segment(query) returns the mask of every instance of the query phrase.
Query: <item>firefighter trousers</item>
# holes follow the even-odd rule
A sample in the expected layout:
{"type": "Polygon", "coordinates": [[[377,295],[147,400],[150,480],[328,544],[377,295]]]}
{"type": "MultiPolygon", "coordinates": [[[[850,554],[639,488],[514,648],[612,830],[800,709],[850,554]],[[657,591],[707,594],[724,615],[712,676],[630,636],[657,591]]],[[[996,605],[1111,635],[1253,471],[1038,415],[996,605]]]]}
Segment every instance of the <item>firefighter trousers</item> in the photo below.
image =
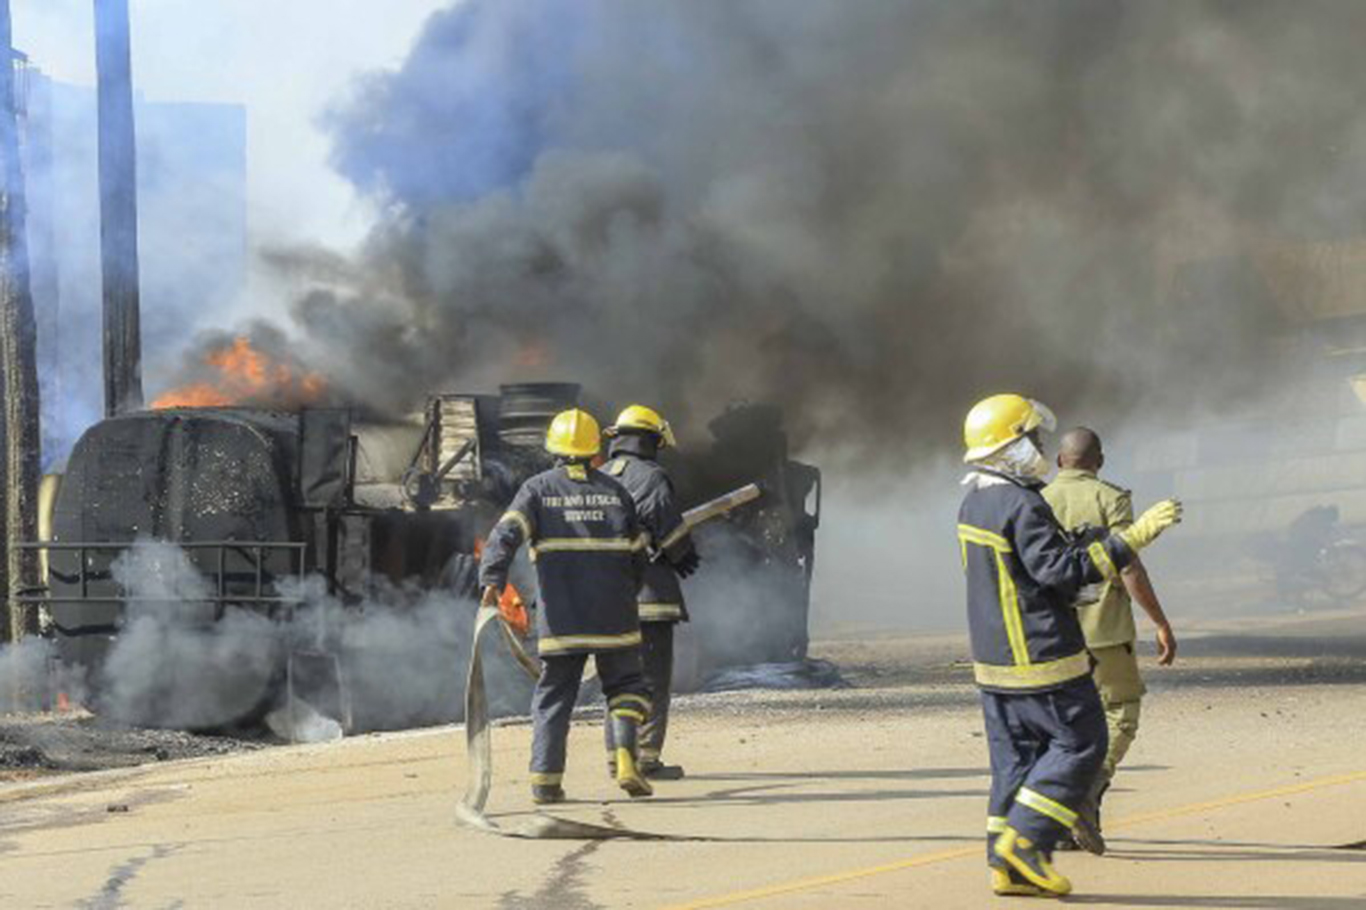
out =
{"type": "MultiPolygon", "coordinates": [[[[532,782],[536,784],[559,784],[565,767],[568,736],[573,709],[576,703],[588,654],[542,656],[542,670],[532,696],[533,737],[531,762],[532,782]]],[[[610,713],[641,723],[650,715],[650,700],[642,677],[640,649],[632,647],[592,653],[610,713]]]]}
{"type": "MultiPolygon", "coordinates": [[[[641,655],[644,683],[649,693],[652,707],[648,720],[641,727],[639,738],[640,759],[646,763],[659,761],[665,744],[671,699],[671,685],[673,669],[675,622],[643,621],[641,625],[642,637],[641,655]]],[[[606,744],[610,763],[614,748],[611,724],[606,726],[606,744]]]]}
{"type": "Polygon", "coordinates": [[[1050,692],[1013,694],[981,692],[992,773],[988,823],[988,859],[993,862],[991,843],[1008,825],[1042,849],[1049,852],[1059,837],[1076,823],[1077,811],[1090,789],[1102,765],[1108,746],[1106,717],[1094,683],[1088,675],[1050,692]]]}

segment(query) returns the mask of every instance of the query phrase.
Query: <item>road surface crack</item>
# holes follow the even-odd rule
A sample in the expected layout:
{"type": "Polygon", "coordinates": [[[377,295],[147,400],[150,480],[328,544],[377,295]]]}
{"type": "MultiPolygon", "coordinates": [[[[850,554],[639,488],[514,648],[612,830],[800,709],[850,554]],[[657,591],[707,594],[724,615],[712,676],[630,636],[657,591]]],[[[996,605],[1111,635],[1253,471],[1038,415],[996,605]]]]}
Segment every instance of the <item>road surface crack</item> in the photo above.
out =
{"type": "Polygon", "coordinates": [[[149,862],[171,855],[178,848],[166,845],[156,845],[149,854],[134,857],[112,869],[100,892],[91,898],[76,905],[83,910],[113,910],[126,906],[123,896],[123,890],[141,871],[149,862]]]}

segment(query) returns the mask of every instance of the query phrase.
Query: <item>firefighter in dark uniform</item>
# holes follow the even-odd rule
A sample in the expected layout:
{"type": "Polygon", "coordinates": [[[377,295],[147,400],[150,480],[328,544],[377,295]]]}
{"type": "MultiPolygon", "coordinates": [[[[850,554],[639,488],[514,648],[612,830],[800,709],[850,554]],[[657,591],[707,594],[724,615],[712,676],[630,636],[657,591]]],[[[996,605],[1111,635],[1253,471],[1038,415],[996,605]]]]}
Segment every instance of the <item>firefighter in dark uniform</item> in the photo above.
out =
{"type": "MultiPolygon", "coordinates": [[[[613,426],[604,433],[612,440],[604,472],[620,481],[632,496],[642,527],[649,539],[652,558],[646,569],[638,598],[644,675],[654,709],[640,733],[640,770],[648,777],[675,779],[683,777],[682,767],[663,765],[661,758],[667,731],[670,704],[675,625],[688,619],[680,580],[694,573],[701,561],[678,506],[669,473],[656,461],[661,448],[677,445],[671,427],[655,410],[635,404],[622,411],[613,426]]],[[[609,769],[614,771],[615,751],[609,726],[607,739],[609,769]]]]}
{"type": "Polygon", "coordinates": [[[958,534],[967,583],[967,607],[975,677],[981,693],[992,772],[987,838],[993,890],[1002,895],[1064,895],[1072,884],[1052,866],[1052,850],[1059,837],[1076,825],[1077,811],[1101,768],[1108,742],[1105,714],[1091,674],[1091,664],[1075,608],[1084,587],[1115,579],[1136,554],[1181,517],[1179,502],[1160,502],[1123,530],[1076,540],[1063,531],[1040,492],[1048,466],[1041,449],[1040,432],[1056,427],[1048,408],[1018,395],[995,395],[976,404],[965,421],[967,492],[960,508],[958,534]]]}
{"type": "Polygon", "coordinates": [[[509,568],[518,549],[527,544],[536,568],[539,589],[538,648],[543,667],[532,698],[533,737],[531,762],[532,796],[537,804],[563,801],[562,783],[570,722],[588,656],[592,654],[608,707],[607,723],[614,733],[617,783],[632,797],[651,795],[652,789],[637,767],[637,731],[650,715],[651,704],[641,670],[637,593],[646,562],[646,543],[631,496],[618,481],[593,468],[590,463],[600,450],[600,429],[595,419],[585,411],[573,410],[557,414],[548,430],[546,449],[557,457],[556,467],[526,480],[490,534],[483,552],[480,573],[484,604],[495,605],[507,581],[509,568]]]}

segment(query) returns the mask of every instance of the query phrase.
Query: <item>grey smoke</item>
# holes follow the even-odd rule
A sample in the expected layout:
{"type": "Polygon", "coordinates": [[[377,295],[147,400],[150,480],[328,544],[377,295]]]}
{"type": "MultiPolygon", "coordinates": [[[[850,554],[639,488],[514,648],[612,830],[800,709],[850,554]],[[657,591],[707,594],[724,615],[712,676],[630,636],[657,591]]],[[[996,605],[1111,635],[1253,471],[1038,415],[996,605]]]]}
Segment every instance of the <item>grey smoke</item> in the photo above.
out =
{"type": "Polygon", "coordinates": [[[38,638],[27,638],[18,642],[0,645],[0,714],[38,711],[46,707],[49,692],[47,676],[51,651],[50,641],[38,638]]]}
{"type": "Polygon", "coordinates": [[[183,551],[170,544],[145,540],[127,551],[112,564],[113,578],[129,599],[125,621],[102,669],[101,710],[112,717],[159,726],[190,729],[215,725],[250,713],[265,694],[281,658],[281,632],[267,617],[244,609],[230,609],[215,623],[210,587],[183,551]]]}
{"type": "Polygon", "coordinates": [[[1259,243],[1340,238],[1362,232],[1366,125],[1357,100],[1366,70],[1356,37],[1366,28],[1366,6],[1344,2],[1018,2],[975,0],[906,3],[751,0],[640,5],[622,0],[472,0],[435,15],[400,68],[367,76],[330,115],[337,167],[386,212],[362,254],[348,264],[310,250],[273,250],[272,261],[303,288],[290,316],[301,352],[353,399],[381,407],[409,406],[430,390],[550,376],[584,380],[608,397],[650,399],[693,426],[736,397],[785,404],[796,442],[844,452],[861,468],[895,465],[911,453],[950,449],[965,406],[997,388],[1023,388],[1061,408],[1191,410],[1275,383],[1273,339],[1286,328],[1284,309],[1243,255],[1259,243]],[[1178,268],[1183,257],[1213,260],[1211,268],[1178,268]]]}
{"type": "MultiPolygon", "coordinates": [[[[396,729],[461,719],[474,603],[441,591],[422,591],[378,585],[366,603],[345,605],[328,595],[321,579],[311,578],[283,583],[279,594],[300,604],[292,619],[273,619],[253,610],[232,608],[214,622],[210,586],[183,551],[171,544],[144,540],[127,551],[113,566],[114,578],[129,599],[125,622],[103,666],[98,687],[99,713],[135,724],[199,730],[257,716],[281,705],[285,656],[293,650],[338,657],[358,730],[396,729]]],[[[490,658],[491,705],[496,714],[525,713],[530,691],[507,659],[490,658]]],[[[330,684],[316,694],[328,701],[335,699],[335,687],[330,684]]],[[[332,704],[316,704],[319,710],[330,711],[332,704]]]]}

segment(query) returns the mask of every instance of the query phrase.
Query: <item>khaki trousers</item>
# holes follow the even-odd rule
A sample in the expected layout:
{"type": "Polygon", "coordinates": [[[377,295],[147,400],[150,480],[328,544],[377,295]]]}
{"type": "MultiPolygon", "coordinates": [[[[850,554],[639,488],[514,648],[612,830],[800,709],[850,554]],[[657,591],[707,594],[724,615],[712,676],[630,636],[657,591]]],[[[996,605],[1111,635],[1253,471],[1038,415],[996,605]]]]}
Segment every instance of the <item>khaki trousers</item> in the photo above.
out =
{"type": "Polygon", "coordinates": [[[1132,643],[1089,649],[1096,662],[1093,675],[1106,715],[1109,732],[1109,745],[1102,771],[1105,780],[1110,780],[1136,738],[1140,719],[1141,700],[1146,690],[1139,671],[1136,653],[1132,643]]]}

